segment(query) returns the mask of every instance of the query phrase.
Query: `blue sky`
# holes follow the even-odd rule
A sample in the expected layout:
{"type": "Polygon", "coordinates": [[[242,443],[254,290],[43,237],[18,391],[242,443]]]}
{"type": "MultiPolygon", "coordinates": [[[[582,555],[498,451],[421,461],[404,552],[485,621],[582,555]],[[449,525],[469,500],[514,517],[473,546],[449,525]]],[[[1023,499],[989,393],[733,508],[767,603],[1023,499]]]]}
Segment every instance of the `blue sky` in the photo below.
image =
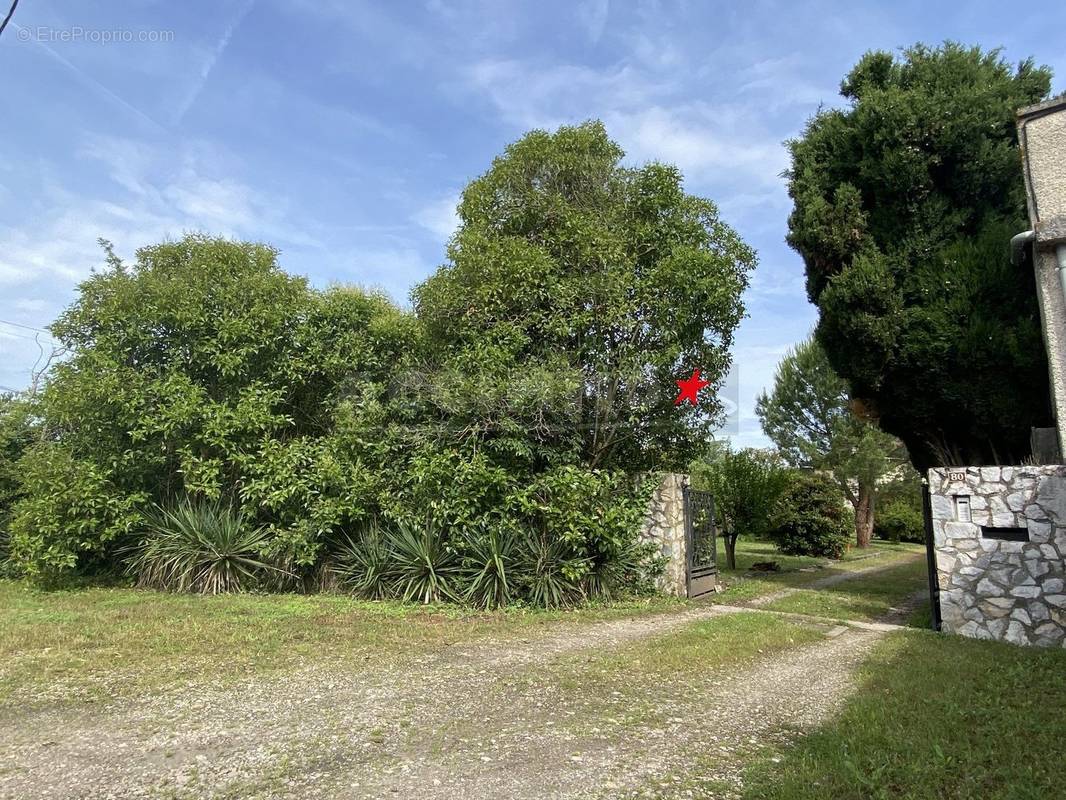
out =
{"type": "Polygon", "coordinates": [[[75,296],[76,286],[102,260],[95,239],[109,238],[125,258],[142,245],[196,230],[266,241],[282,249],[282,266],[323,286],[335,281],[377,285],[405,303],[409,288],[441,263],[459,191],[508,143],[530,129],[600,117],[633,163],[657,158],[681,166],[688,190],[710,198],[761,257],[734,352],[739,380],[739,445],[764,444],[752,406],[781,356],[811,329],[816,315],[804,296],[801,260],[784,243],[789,203],[780,173],[788,164],[782,141],[797,134],[819,104],[837,105],[839,80],[864,51],[949,39],[1003,48],[1010,61],[1030,56],[1066,77],[1066,50],[1049,32],[1066,28],[1066,5],[1014,9],[998,3],[611,2],[358,2],[291,0],[72,2],[24,0],[0,43],[5,106],[0,181],[0,387],[25,387],[40,349],[33,337],[75,296]]]}

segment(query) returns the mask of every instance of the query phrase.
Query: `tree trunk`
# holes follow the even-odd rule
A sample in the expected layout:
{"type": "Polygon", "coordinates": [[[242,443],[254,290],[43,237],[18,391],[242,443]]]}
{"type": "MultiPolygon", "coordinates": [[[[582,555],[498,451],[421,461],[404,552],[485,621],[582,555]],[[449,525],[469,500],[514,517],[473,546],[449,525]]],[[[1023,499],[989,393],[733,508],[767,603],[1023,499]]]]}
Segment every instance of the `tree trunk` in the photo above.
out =
{"type": "Polygon", "coordinates": [[[724,541],[726,553],[726,566],[728,570],[736,570],[735,548],[737,539],[736,535],[725,534],[724,541]]]}
{"type": "Polygon", "coordinates": [[[873,486],[860,480],[857,501],[855,507],[855,520],[856,546],[863,549],[869,546],[872,538],[874,519],[874,495],[873,486]]]}

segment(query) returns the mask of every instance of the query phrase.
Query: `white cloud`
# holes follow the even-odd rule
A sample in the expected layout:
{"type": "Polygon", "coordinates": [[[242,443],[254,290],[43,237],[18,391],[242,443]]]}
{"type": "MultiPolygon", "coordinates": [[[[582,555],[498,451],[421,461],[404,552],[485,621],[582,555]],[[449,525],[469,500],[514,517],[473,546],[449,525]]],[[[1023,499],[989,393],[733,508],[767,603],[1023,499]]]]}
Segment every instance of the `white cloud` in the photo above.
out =
{"type": "Polygon", "coordinates": [[[89,134],[79,151],[80,156],[102,162],[108,168],[111,179],[130,192],[142,196],[148,194],[149,188],[145,180],[145,175],[153,159],[153,151],[147,145],[130,140],[89,134]]]}
{"type": "Polygon", "coordinates": [[[286,201],[265,194],[232,177],[218,174],[212,151],[190,143],[174,153],[169,147],[152,147],[143,142],[120,138],[88,137],[79,152],[104,164],[109,181],[90,199],[50,180],[45,186],[46,211],[34,216],[32,226],[23,224],[0,229],[6,247],[0,253],[0,284],[13,285],[55,280],[68,287],[88,276],[92,266],[103,263],[97,238],[112,240],[120,254],[128,258],[137,247],[198,230],[231,237],[258,238],[267,234],[273,243],[314,249],[321,243],[289,217],[286,201]]]}
{"type": "Polygon", "coordinates": [[[678,99],[679,84],[629,64],[601,70],[576,65],[540,66],[526,62],[489,60],[475,63],[467,72],[470,87],[488,97],[506,121],[520,128],[551,128],[593,117],[603,119],[610,133],[634,160],[660,160],[677,164],[687,176],[702,179],[713,176],[766,186],[780,185],[779,173],[788,165],[787,153],[778,136],[766,131],[759,118],[758,107],[678,99]]]}
{"type": "Polygon", "coordinates": [[[459,224],[457,209],[460,199],[459,193],[455,192],[425,206],[417,211],[413,217],[414,221],[431,232],[443,242],[447,241],[455,232],[459,224]]]}

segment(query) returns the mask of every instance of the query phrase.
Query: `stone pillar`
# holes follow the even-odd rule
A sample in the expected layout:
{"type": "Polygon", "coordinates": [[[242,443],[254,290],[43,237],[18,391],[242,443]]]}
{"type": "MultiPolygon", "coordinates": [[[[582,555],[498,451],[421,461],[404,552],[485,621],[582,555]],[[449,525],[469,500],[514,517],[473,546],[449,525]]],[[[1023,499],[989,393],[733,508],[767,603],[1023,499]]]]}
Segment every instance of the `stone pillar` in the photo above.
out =
{"type": "Polygon", "coordinates": [[[642,539],[655,542],[660,548],[660,552],[667,560],[665,571],[659,580],[659,588],[666,594],[683,597],[687,595],[687,543],[685,528],[683,489],[689,479],[687,475],[676,473],[667,473],[651,497],[645,522],[641,534],[642,539]]]}
{"type": "Polygon", "coordinates": [[[1029,216],[1034,235],[1033,256],[1044,340],[1048,356],[1053,409],[1056,419],[1060,452],[1066,452],[1066,303],[1064,278],[1059,263],[1058,249],[1066,246],[1066,97],[1020,110],[1018,114],[1019,139],[1022,150],[1029,216]]]}
{"type": "Polygon", "coordinates": [[[975,638],[1004,640],[1015,644],[1066,647],[1066,466],[1047,466],[933,468],[928,473],[931,500],[935,554],[944,631],[975,638]]]}

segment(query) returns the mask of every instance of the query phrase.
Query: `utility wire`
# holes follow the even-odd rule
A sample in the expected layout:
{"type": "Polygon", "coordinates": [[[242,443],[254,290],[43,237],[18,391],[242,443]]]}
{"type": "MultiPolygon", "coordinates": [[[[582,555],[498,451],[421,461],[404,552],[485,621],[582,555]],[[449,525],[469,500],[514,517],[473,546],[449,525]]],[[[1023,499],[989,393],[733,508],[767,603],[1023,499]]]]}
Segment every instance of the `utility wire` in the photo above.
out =
{"type": "Polygon", "coordinates": [[[0,323],[41,333],[51,336],[51,332],[46,329],[39,328],[20,323],[10,321],[2,319],[0,319],[0,323]]]}
{"type": "Polygon", "coordinates": [[[10,8],[6,16],[0,24],[0,34],[2,34],[12,17],[18,4],[19,0],[13,0],[10,8]]]}

